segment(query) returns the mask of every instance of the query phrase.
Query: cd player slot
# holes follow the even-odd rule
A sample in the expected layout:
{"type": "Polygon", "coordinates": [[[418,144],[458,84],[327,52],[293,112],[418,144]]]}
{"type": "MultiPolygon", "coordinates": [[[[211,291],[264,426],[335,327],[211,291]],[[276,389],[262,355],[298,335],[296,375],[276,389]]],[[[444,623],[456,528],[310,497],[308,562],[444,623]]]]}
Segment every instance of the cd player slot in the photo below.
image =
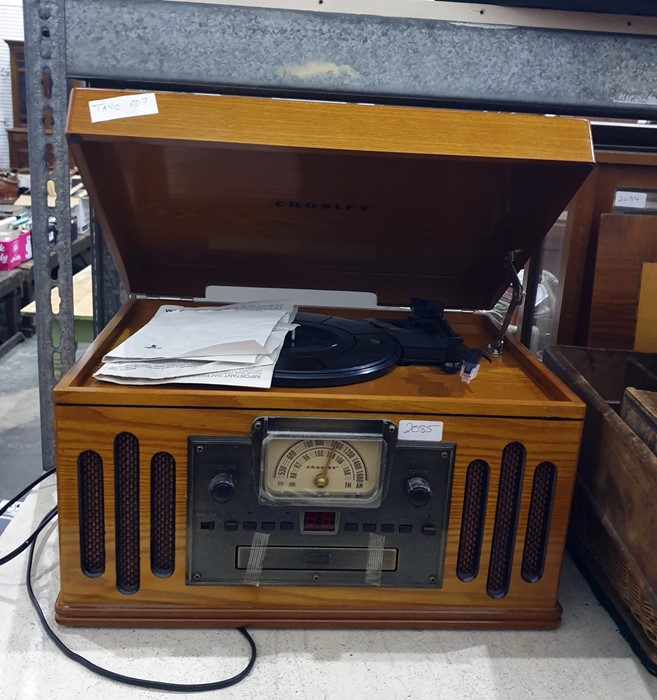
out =
{"type": "MultiPolygon", "coordinates": [[[[366,547],[326,547],[316,548],[275,546],[267,548],[263,564],[263,570],[320,570],[343,571],[367,571],[370,558],[370,550],[366,547]]],[[[397,567],[398,550],[393,548],[384,548],[383,553],[381,571],[395,571],[397,567]]],[[[236,560],[237,569],[243,570],[247,568],[253,547],[249,546],[238,546],[236,560]]]]}

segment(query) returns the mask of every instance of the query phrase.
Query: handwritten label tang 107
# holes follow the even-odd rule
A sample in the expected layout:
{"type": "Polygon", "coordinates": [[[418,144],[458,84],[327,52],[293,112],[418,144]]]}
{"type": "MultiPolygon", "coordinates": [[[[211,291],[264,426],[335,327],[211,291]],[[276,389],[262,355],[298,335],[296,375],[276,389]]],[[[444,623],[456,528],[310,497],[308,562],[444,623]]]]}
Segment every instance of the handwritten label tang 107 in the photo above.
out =
{"type": "Polygon", "coordinates": [[[159,113],[155,93],[143,93],[90,101],[89,104],[90,115],[92,123],[155,114],[159,113]]]}

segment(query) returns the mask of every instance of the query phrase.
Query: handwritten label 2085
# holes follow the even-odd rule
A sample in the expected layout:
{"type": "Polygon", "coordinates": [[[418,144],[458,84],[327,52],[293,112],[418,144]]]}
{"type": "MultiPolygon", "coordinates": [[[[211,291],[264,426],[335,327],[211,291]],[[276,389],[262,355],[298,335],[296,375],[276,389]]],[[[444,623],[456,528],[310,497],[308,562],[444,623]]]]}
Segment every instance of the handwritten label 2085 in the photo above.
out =
{"type": "Polygon", "coordinates": [[[635,208],[642,209],[646,207],[647,199],[647,192],[623,191],[616,191],[614,202],[614,206],[622,208],[635,208]]]}
{"type": "Polygon", "coordinates": [[[438,421],[421,421],[403,420],[399,422],[398,441],[408,440],[415,441],[438,442],[442,440],[443,428],[443,423],[438,421]]]}
{"type": "Polygon", "coordinates": [[[154,93],[144,93],[142,94],[126,95],[118,97],[90,101],[89,104],[90,115],[92,123],[141,116],[156,114],[158,113],[158,109],[156,97],[154,93]]]}

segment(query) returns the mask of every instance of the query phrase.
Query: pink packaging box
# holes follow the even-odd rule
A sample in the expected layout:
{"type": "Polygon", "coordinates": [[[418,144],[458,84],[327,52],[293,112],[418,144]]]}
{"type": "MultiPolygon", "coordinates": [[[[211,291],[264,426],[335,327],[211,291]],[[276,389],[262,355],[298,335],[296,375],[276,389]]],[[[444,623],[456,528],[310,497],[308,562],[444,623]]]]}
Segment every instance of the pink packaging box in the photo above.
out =
{"type": "Polygon", "coordinates": [[[0,232],[0,271],[11,270],[27,260],[32,258],[31,231],[22,231],[17,233],[13,238],[4,238],[0,232]]]}

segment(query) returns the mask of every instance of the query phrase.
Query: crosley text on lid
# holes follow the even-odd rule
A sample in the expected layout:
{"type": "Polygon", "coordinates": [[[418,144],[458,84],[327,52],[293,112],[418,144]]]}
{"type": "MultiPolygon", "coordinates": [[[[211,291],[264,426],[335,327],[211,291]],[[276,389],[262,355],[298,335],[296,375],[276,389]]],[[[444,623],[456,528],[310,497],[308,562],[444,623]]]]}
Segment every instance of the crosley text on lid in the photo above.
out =
{"type": "Polygon", "coordinates": [[[67,128],[72,151],[127,290],[148,295],[202,297],[208,284],[375,292],[381,305],[406,306],[412,296],[440,300],[449,308],[490,309],[509,283],[503,260],[514,249],[518,268],[525,263],[590,171],[593,161],[589,124],[582,120],[514,114],[177,93],[154,93],[155,113],[137,115],[96,101],[127,97],[139,101],[140,92],[76,89],[72,97],[67,128]]]}

